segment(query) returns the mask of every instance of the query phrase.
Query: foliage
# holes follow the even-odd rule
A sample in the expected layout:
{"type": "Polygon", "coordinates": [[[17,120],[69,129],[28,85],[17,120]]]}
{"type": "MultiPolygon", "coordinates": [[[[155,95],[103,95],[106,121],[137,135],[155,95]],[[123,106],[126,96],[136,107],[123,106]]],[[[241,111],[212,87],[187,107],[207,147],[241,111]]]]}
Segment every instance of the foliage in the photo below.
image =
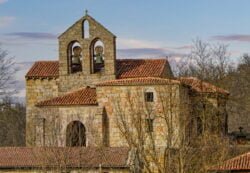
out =
{"type": "Polygon", "coordinates": [[[17,103],[13,103],[10,98],[4,98],[4,100],[1,104],[0,111],[0,128],[1,126],[0,135],[0,146],[24,146],[25,144],[25,107],[23,104],[17,103]]]}

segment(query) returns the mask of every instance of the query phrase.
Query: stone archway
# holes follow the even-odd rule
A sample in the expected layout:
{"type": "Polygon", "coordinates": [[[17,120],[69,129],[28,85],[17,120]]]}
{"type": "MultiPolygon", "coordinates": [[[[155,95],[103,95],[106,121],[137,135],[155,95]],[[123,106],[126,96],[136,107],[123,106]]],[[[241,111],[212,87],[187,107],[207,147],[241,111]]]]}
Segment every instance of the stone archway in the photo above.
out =
{"type": "Polygon", "coordinates": [[[71,147],[86,146],[86,130],[84,125],[79,121],[72,121],[72,122],[68,124],[66,131],[66,146],[71,147]]]}

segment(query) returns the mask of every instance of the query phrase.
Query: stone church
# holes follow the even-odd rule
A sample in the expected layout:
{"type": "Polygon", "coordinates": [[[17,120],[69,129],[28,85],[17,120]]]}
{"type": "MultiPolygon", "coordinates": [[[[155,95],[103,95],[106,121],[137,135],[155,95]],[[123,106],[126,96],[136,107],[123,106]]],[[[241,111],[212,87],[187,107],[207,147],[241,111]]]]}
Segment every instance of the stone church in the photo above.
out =
{"type": "MultiPolygon", "coordinates": [[[[225,133],[227,129],[227,122],[226,103],[229,92],[193,77],[183,78],[174,78],[168,59],[116,59],[116,36],[89,15],[87,14],[77,21],[58,37],[59,44],[58,61],[36,61],[26,75],[26,101],[27,105],[26,124],[26,148],[7,151],[15,158],[16,162],[6,163],[10,167],[16,164],[19,168],[38,167],[40,160],[33,157],[31,153],[55,153],[59,155],[66,149],[70,156],[70,165],[72,170],[84,167],[88,170],[92,169],[97,171],[101,168],[108,172],[127,172],[131,171],[130,167],[132,154],[128,136],[137,130],[137,123],[142,122],[140,126],[145,134],[149,133],[154,135],[156,147],[163,147],[167,144],[165,136],[168,132],[168,126],[174,127],[171,134],[176,142],[171,147],[178,147],[180,132],[186,136],[202,134],[203,129],[201,116],[204,106],[210,112],[215,122],[207,128],[216,129],[212,126],[219,127],[221,133],[225,133]],[[171,117],[171,122],[166,123],[162,117],[171,117]],[[30,162],[23,161],[24,158],[29,158],[30,162]],[[97,148],[104,148],[100,152],[97,148]],[[102,159],[103,154],[108,157],[102,159]],[[82,159],[84,163],[78,163],[82,159]]],[[[1,161],[0,168],[4,167],[1,161]]],[[[45,164],[51,166],[51,162],[45,164]]]]}

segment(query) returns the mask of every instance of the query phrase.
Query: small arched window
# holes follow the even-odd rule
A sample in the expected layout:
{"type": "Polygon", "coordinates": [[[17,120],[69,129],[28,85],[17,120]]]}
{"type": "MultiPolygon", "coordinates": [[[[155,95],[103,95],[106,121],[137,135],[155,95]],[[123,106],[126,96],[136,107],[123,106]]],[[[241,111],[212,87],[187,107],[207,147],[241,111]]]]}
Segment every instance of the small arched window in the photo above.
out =
{"type": "Polygon", "coordinates": [[[89,28],[89,24],[88,20],[84,20],[83,23],[83,33],[82,34],[84,39],[89,38],[90,37],[89,28]]]}
{"type": "Polygon", "coordinates": [[[93,41],[91,45],[91,65],[92,73],[95,73],[100,72],[104,70],[105,62],[104,63],[105,59],[105,51],[103,42],[99,39],[97,39],[93,41]]]}
{"type": "Polygon", "coordinates": [[[70,43],[68,47],[68,65],[69,73],[74,73],[82,71],[82,50],[81,46],[78,41],[74,41],[70,43]]]}

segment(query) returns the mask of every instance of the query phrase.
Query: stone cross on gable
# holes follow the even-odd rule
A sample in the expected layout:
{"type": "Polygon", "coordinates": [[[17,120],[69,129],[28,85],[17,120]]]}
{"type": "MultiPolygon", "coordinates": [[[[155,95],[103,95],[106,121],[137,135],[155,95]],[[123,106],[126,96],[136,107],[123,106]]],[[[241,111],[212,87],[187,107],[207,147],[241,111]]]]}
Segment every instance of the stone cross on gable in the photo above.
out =
{"type": "Polygon", "coordinates": [[[86,17],[88,14],[88,10],[86,8],[85,13],[86,17]]]}

